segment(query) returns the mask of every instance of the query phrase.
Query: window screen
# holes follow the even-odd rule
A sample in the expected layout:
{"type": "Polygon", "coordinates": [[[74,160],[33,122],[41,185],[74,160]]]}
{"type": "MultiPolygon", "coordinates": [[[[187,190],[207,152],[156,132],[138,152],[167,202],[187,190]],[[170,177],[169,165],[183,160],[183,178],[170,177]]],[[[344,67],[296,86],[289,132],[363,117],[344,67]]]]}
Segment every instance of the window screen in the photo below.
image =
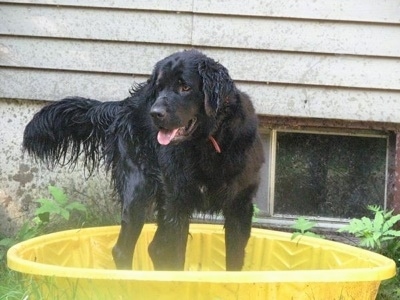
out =
{"type": "Polygon", "coordinates": [[[372,204],[384,206],[386,186],[387,138],[383,136],[363,136],[341,135],[289,132],[278,132],[276,136],[276,150],[274,190],[273,205],[273,214],[344,218],[360,217],[366,214],[366,206],[372,204]]]}

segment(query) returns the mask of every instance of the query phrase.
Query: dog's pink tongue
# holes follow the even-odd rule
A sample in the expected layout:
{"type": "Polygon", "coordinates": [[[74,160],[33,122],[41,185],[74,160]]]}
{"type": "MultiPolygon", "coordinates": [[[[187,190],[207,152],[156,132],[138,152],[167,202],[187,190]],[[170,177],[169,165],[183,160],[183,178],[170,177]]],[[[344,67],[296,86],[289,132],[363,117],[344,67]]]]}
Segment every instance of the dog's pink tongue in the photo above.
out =
{"type": "Polygon", "coordinates": [[[168,145],[170,142],[175,136],[179,129],[180,128],[176,128],[178,129],[168,130],[163,129],[158,132],[157,138],[158,142],[162,145],[168,145]]]}

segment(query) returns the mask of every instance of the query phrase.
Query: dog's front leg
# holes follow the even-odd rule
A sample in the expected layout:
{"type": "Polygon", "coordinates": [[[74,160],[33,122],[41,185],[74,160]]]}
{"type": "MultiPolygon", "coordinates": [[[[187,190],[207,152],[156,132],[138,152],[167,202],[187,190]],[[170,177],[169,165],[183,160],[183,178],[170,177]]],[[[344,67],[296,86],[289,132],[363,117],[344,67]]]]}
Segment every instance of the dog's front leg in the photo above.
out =
{"type": "Polygon", "coordinates": [[[132,269],[133,253],[136,244],[144,224],[146,216],[146,209],[154,196],[156,192],[155,191],[156,183],[140,173],[139,169],[133,169],[129,172],[121,172],[121,183],[118,190],[121,198],[122,205],[121,228],[117,242],[112,251],[115,264],[118,269],[132,269]]]}
{"type": "Polygon", "coordinates": [[[166,219],[162,212],[158,217],[158,226],[153,240],[149,246],[149,251],[155,270],[183,270],[185,261],[186,247],[189,228],[189,216],[181,216],[176,219],[166,219]]]}
{"type": "Polygon", "coordinates": [[[226,271],[238,271],[242,269],[244,262],[245,250],[251,231],[253,211],[253,206],[250,199],[245,200],[241,199],[236,201],[235,205],[229,208],[224,211],[225,221],[225,236],[226,258],[226,271]]]}
{"type": "Polygon", "coordinates": [[[135,201],[128,201],[131,202],[127,205],[123,205],[122,214],[121,227],[117,242],[112,251],[113,256],[117,269],[125,269],[129,270],[132,269],[133,256],[133,252],[138,238],[144,225],[146,209],[143,203],[133,202],[135,201]]]}

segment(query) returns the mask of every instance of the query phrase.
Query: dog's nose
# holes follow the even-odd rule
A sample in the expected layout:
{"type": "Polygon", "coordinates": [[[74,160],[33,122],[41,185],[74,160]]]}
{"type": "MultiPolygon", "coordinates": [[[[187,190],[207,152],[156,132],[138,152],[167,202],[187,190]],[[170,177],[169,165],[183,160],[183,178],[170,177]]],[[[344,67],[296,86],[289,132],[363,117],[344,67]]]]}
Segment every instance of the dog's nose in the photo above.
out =
{"type": "Polygon", "coordinates": [[[154,119],[157,119],[161,120],[165,118],[167,112],[165,106],[161,105],[159,105],[156,103],[151,107],[150,114],[154,119]]]}

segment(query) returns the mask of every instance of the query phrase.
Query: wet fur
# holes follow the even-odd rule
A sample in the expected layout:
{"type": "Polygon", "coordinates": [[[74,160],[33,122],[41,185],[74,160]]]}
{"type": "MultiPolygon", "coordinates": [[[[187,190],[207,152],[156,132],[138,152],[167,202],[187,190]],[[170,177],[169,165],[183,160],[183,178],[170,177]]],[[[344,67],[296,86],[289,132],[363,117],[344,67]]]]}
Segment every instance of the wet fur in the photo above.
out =
{"type": "Polygon", "coordinates": [[[263,161],[263,152],[258,130],[258,121],[249,97],[238,89],[223,66],[194,49],[173,54],[157,63],[149,80],[135,88],[128,99],[116,102],[103,102],[77,97],[71,97],[50,104],[41,109],[25,128],[23,146],[30,155],[50,164],[74,165],[80,158],[84,158],[85,166],[92,172],[103,162],[111,173],[114,186],[122,204],[122,217],[121,230],[112,254],[118,269],[131,269],[134,246],[145,222],[145,212],[149,205],[155,204],[157,215],[157,231],[148,251],[157,270],[183,270],[190,217],[195,212],[213,213],[222,212],[225,218],[226,270],[240,270],[243,266],[244,252],[250,233],[253,210],[252,201],[259,185],[259,170],[263,161]],[[168,145],[160,145],[157,141],[158,131],[182,127],[188,130],[193,123],[194,130],[189,134],[175,137],[168,145]],[[221,150],[217,152],[209,137],[214,138],[221,150]]]}

